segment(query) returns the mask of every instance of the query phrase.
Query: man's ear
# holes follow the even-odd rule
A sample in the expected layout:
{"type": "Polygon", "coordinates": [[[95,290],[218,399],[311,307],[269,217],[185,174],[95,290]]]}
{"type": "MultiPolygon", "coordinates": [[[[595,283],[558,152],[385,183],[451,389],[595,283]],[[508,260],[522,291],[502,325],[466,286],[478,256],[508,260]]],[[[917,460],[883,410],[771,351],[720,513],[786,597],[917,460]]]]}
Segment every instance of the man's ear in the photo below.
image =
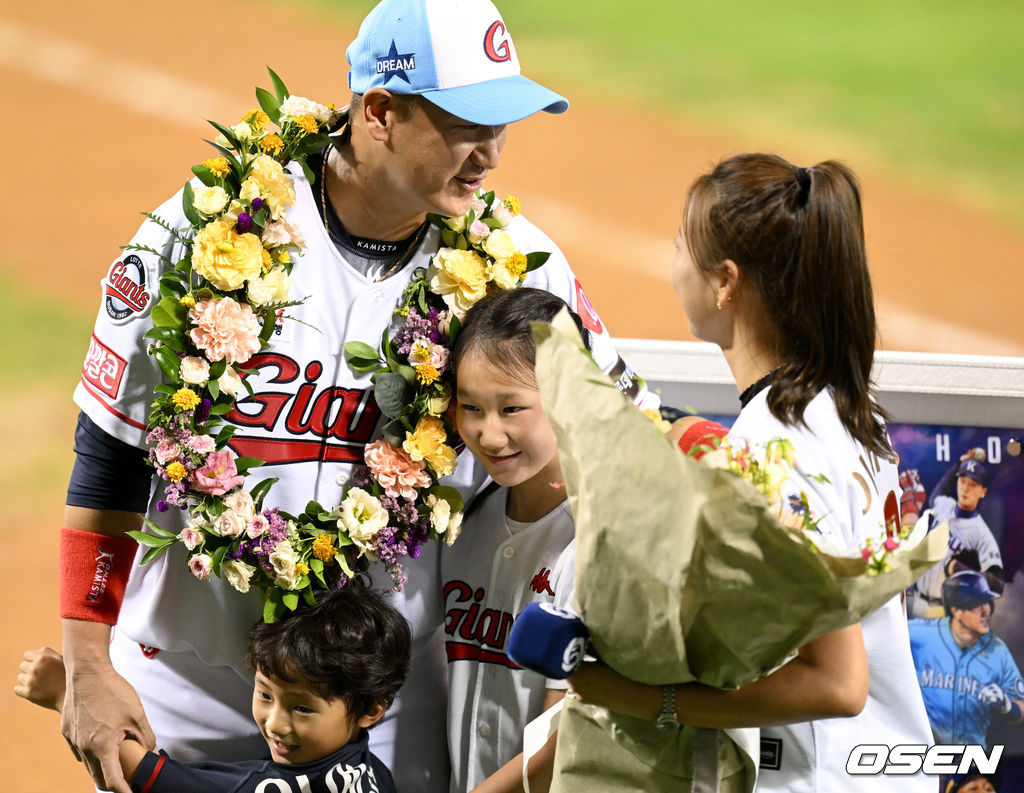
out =
{"type": "Polygon", "coordinates": [[[361,111],[363,124],[371,138],[380,141],[388,141],[394,122],[394,114],[395,108],[391,93],[382,88],[371,88],[363,94],[361,111]]]}
{"type": "Polygon", "coordinates": [[[369,711],[357,720],[357,725],[362,728],[369,728],[378,722],[386,712],[388,705],[381,701],[379,701],[373,705],[369,711]]]}

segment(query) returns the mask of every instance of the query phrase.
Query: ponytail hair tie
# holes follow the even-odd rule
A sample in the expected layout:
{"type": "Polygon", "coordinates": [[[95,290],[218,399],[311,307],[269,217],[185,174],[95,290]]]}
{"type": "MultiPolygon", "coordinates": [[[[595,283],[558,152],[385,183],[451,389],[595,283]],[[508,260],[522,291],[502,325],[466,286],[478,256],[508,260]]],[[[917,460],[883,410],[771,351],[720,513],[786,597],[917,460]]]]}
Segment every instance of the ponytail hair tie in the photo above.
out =
{"type": "Polygon", "coordinates": [[[801,167],[796,169],[796,180],[800,188],[802,198],[806,198],[809,193],[811,186],[811,176],[809,170],[801,167]]]}

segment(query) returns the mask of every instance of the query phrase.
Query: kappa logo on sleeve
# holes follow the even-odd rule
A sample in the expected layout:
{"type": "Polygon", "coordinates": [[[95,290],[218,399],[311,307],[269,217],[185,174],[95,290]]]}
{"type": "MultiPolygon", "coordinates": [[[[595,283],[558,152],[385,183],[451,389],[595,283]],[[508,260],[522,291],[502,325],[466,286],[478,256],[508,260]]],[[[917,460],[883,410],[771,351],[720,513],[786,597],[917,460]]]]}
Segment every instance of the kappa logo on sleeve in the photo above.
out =
{"type": "Polygon", "coordinates": [[[88,383],[111,399],[116,399],[118,394],[126,367],[126,361],[101,342],[97,337],[93,334],[82,370],[82,377],[88,383]]]}
{"type": "Polygon", "coordinates": [[[110,319],[116,322],[124,322],[137,315],[141,316],[150,308],[151,296],[147,289],[147,279],[145,262],[137,255],[133,253],[116,262],[111,266],[104,284],[104,307],[110,319]]]}
{"type": "Polygon", "coordinates": [[[604,332],[603,324],[588,299],[578,278],[576,278],[575,284],[577,303],[577,312],[580,317],[585,328],[596,334],[600,334],[604,332]]]}

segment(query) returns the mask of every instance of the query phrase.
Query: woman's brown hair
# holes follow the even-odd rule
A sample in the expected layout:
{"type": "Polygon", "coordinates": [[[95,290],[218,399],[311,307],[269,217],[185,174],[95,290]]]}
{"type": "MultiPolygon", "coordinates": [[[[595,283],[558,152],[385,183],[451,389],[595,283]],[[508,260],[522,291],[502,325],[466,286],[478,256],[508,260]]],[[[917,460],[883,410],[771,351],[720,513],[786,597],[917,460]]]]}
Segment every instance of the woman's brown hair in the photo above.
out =
{"type": "Polygon", "coordinates": [[[874,398],[870,377],[877,331],[871,283],[866,260],[860,193],[855,175],[843,164],[830,160],[804,170],[773,154],[748,154],[727,159],[694,183],[686,198],[683,229],[691,257],[700,270],[710,273],[725,260],[732,260],[760,298],[770,346],[781,362],[766,399],[773,416],[789,425],[803,422],[804,408],[822,389],[831,388],[840,420],[850,435],[870,451],[890,459],[893,453],[884,424],[885,414],[874,398]]]}

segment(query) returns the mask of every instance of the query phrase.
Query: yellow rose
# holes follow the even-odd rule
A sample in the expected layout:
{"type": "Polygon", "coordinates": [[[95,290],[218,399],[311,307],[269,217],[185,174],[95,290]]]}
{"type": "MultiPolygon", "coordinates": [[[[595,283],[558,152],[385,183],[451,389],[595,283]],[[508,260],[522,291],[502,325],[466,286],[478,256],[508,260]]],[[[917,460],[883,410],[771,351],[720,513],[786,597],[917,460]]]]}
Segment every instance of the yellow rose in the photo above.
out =
{"type": "Polygon", "coordinates": [[[456,455],[454,450],[446,444],[447,438],[443,423],[439,418],[427,415],[420,418],[413,433],[406,433],[406,439],[403,444],[403,449],[416,461],[425,460],[438,476],[450,475],[455,469],[456,455]]]}
{"type": "Polygon", "coordinates": [[[249,279],[257,277],[261,273],[263,248],[259,238],[252,233],[238,234],[231,220],[222,218],[207,225],[196,234],[192,254],[192,264],[195,271],[210,282],[215,288],[227,291],[238,289],[249,279]]]}
{"type": "Polygon", "coordinates": [[[496,229],[482,242],[482,247],[488,255],[497,260],[511,258],[516,251],[515,244],[511,236],[508,232],[501,229],[496,229]]]}
{"type": "Polygon", "coordinates": [[[432,415],[439,416],[445,413],[449,407],[451,392],[447,386],[442,386],[440,393],[434,393],[428,398],[427,405],[428,412],[432,415]]]}
{"type": "Polygon", "coordinates": [[[229,199],[227,192],[221,186],[203,187],[193,193],[193,205],[202,214],[208,216],[213,216],[218,214],[227,206],[229,199]]]}
{"type": "Polygon", "coordinates": [[[453,312],[461,316],[476,302],[485,296],[488,282],[487,262],[474,251],[443,248],[434,257],[428,273],[431,291],[441,296],[453,312]]]}
{"type": "Polygon", "coordinates": [[[243,184],[240,197],[245,201],[249,201],[258,194],[266,201],[269,213],[274,220],[283,220],[288,208],[296,201],[293,181],[285,172],[282,165],[269,156],[262,154],[254,158],[249,175],[243,184]]]}
{"type": "Polygon", "coordinates": [[[274,267],[264,277],[249,281],[247,293],[250,304],[261,306],[287,300],[290,292],[290,280],[288,274],[280,267],[274,267]]]}

